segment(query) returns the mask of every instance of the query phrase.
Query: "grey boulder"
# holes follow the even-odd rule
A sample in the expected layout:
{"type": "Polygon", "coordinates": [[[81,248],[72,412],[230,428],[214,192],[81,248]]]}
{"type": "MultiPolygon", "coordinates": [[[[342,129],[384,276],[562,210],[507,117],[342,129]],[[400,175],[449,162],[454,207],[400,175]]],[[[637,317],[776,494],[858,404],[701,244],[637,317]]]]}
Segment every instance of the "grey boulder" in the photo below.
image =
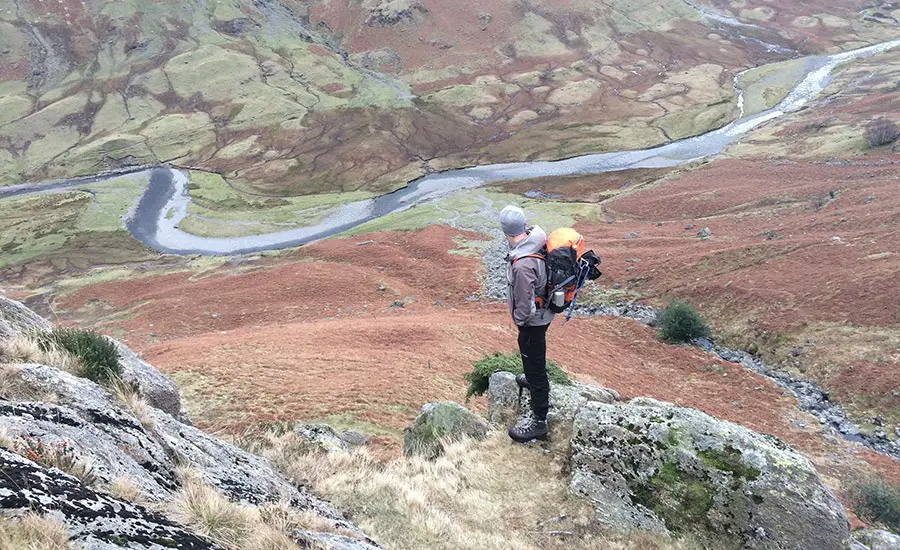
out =
{"type": "MultiPolygon", "coordinates": [[[[551,383],[550,404],[548,419],[551,428],[559,427],[567,430],[573,421],[578,410],[586,403],[595,402],[611,404],[620,400],[616,390],[574,382],[570,385],[551,383]]],[[[518,416],[531,416],[530,393],[526,388],[521,393],[521,400],[519,394],[519,388],[514,374],[504,371],[497,371],[489,377],[487,418],[491,423],[508,427],[514,423],[518,416]]]]}
{"type": "Polygon", "coordinates": [[[776,438],[755,433],[741,426],[716,419],[702,412],[642,397],[623,405],[588,403],[579,410],[573,426],[571,472],[571,487],[575,493],[591,499],[600,522],[619,531],[641,530],[682,533],[691,532],[716,540],[720,547],[760,550],[807,549],[840,549],[849,546],[849,524],[840,503],[823,484],[809,461],[776,438]]]}
{"type": "Polygon", "coordinates": [[[404,454],[408,456],[419,455],[432,459],[443,454],[445,441],[456,441],[466,437],[477,439],[483,439],[487,434],[489,426],[486,422],[464,407],[454,402],[439,402],[425,404],[411,426],[405,429],[404,444],[404,454]]]}
{"type": "Polygon", "coordinates": [[[182,422],[187,422],[188,418],[181,401],[180,393],[176,385],[154,367],[142,359],[128,347],[117,341],[112,340],[117,347],[120,355],[119,362],[122,368],[120,376],[123,381],[130,384],[136,388],[140,394],[150,405],[171,415],[182,422]]]}
{"type": "Polygon", "coordinates": [[[21,333],[52,330],[52,326],[49,322],[17,301],[0,296],[0,340],[10,339],[21,333]]]}

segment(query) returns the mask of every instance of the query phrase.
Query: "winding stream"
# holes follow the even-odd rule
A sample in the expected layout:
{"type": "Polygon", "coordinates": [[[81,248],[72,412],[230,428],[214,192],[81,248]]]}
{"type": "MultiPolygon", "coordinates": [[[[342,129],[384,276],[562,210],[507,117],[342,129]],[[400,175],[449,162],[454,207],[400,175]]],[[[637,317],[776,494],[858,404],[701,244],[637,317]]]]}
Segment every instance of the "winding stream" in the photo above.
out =
{"type": "MultiPolygon", "coordinates": [[[[315,225],[253,236],[220,238],[200,237],[181,230],[178,225],[186,216],[190,199],[187,175],[176,169],[160,167],[150,169],[150,184],[126,223],[134,237],[155,250],[170,254],[234,255],[296,246],[329,237],[383,216],[402,211],[422,202],[499,180],[592,174],[632,169],[673,167],[720,153],[731,143],[757,126],[803,107],[827,86],[832,71],[842,62],[883,52],[900,46],[900,39],[834,55],[805,58],[806,75],[775,108],[749,116],[743,116],[722,128],[691,138],[648,149],[586,155],[559,161],[525,162],[487,165],[432,174],[419,178],[400,190],[377,198],[354,202],[333,209],[327,217],[315,225]]],[[[101,180],[113,176],[98,176],[36,185],[23,185],[0,188],[0,198],[38,192],[54,191],[101,180]]],[[[737,77],[738,105],[744,104],[737,77]]]]}

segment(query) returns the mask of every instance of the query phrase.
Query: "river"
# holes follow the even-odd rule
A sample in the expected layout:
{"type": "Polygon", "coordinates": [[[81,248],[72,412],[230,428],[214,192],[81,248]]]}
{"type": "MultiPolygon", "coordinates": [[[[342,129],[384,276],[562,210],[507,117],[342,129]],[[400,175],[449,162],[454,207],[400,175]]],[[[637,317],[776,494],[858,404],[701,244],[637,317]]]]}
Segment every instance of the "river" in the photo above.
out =
{"type": "MultiPolygon", "coordinates": [[[[694,137],[647,149],[586,155],[558,161],[523,162],[487,165],[430,174],[413,181],[398,191],[375,198],[350,203],[333,209],[327,217],[315,225],[253,236],[216,238],[196,236],[179,229],[179,224],[186,216],[191,199],[188,190],[188,177],[183,171],[167,167],[132,170],[149,172],[149,186],[126,222],[128,230],[141,242],[158,251],[171,254],[236,255],[297,246],[338,234],[367,222],[392,213],[400,212],[420,203],[499,180],[594,174],[640,168],[661,168],[678,166],[720,153],[730,144],[757,126],[801,108],[823,91],[829,82],[832,71],[841,63],[857,58],[877,54],[900,46],[900,38],[888,42],[827,56],[813,56],[805,59],[806,75],[780,103],[771,109],[749,116],[743,116],[722,128],[694,137]]],[[[110,174],[34,185],[22,185],[0,188],[0,199],[30,193],[54,191],[114,177],[110,174]]],[[[743,93],[736,78],[739,106],[743,105],[743,93]]]]}

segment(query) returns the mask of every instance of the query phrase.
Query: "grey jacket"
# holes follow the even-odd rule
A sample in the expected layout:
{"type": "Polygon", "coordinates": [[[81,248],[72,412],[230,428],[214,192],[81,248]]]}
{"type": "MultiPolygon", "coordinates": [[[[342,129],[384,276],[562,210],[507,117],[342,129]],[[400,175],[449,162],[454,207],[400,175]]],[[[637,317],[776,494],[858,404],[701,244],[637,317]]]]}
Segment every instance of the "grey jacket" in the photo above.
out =
{"type": "Polygon", "coordinates": [[[519,243],[509,251],[507,258],[508,303],[510,312],[514,322],[518,326],[543,326],[548,324],[552,321],[554,313],[547,308],[538,309],[535,303],[535,296],[547,299],[547,278],[545,261],[539,258],[525,257],[531,254],[537,254],[543,249],[546,243],[546,234],[540,227],[536,226],[528,230],[528,237],[519,243]]]}

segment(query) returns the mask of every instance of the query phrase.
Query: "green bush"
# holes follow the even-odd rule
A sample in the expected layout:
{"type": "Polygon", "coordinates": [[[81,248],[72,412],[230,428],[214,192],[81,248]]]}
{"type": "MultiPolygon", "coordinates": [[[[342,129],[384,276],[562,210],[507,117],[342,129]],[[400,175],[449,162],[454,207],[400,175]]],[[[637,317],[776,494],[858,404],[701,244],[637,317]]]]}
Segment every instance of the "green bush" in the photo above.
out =
{"type": "Polygon", "coordinates": [[[660,340],[669,343],[684,343],[700,337],[705,337],[709,335],[709,327],[697,311],[687,302],[679,301],[673,301],[664,310],[658,321],[659,331],[658,336],[660,340]]]}
{"type": "Polygon", "coordinates": [[[851,500],[854,512],[866,522],[879,523],[896,532],[900,532],[900,485],[890,484],[879,478],[874,478],[859,483],[851,492],[851,500]]]}
{"type": "MultiPolygon", "coordinates": [[[[466,395],[467,402],[473,396],[479,396],[484,394],[488,388],[490,375],[498,371],[506,371],[516,374],[524,373],[520,354],[506,354],[498,352],[473,363],[473,370],[463,376],[469,383],[466,395]]],[[[547,374],[551,382],[564,385],[571,385],[572,383],[567,374],[554,362],[547,361],[547,374]]]]}
{"type": "Polygon", "coordinates": [[[97,332],[70,328],[55,328],[51,332],[45,333],[38,338],[45,351],[53,347],[64,350],[77,358],[81,364],[81,375],[101,385],[106,385],[121,375],[120,355],[114,343],[97,332]]]}

